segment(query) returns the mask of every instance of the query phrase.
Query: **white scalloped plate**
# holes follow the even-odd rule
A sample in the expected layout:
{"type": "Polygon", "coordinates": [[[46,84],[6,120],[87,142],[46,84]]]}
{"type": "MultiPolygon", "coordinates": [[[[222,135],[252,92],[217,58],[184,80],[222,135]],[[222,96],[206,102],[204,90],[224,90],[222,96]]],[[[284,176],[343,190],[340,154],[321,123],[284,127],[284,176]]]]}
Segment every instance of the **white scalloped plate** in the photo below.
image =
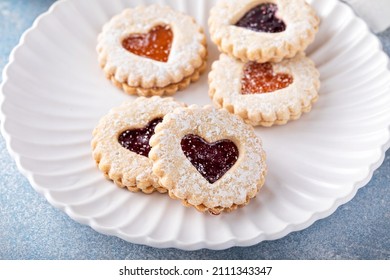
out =
{"type": "MultiPolygon", "coordinates": [[[[311,113],[284,126],[255,129],[263,141],[268,157],[269,173],[264,187],[258,196],[248,206],[229,214],[224,214],[216,217],[202,214],[160,194],[146,195],[139,193],[134,194],[116,187],[102,176],[91,157],[90,145],[91,133],[99,118],[111,108],[132,97],[124,94],[107,81],[98,65],[95,49],[97,35],[105,22],[126,7],[153,2],[165,3],[192,15],[207,29],[208,11],[215,1],[166,0],[158,1],[128,0],[113,1],[105,0],[63,0],[53,5],[47,13],[43,14],[23,36],[18,47],[13,51],[3,76],[1,111],[2,129],[8,148],[19,168],[38,192],[42,193],[51,204],[61,209],[78,222],[89,225],[99,232],[117,236],[131,242],[160,247],[174,247],[188,250],[201,248],[222,249],[234,246],[249,246],[265,240],[277,239],[287,234],[307,227],[317,220],[333,213],[338,206],[350,200],[359,188],[363,186],[371,179],[373,172],[383,161],[385,152],[389,146],[390,106],[390,76],[387,57],[381,50],[380,43],[363,22],[355,16],[349,7],[335,0],[310,0],[322,19],[321,27],[315,42],[308,50],[308,54],[316,63],[321,73],[322,86],[319,99],[311,113]]],[[[209,104],[207,74],[202,79],[174,97],[187,103],[209,104]]],[[[214,45],[209,41],[210,63],[219,55],[214,45]]]]}

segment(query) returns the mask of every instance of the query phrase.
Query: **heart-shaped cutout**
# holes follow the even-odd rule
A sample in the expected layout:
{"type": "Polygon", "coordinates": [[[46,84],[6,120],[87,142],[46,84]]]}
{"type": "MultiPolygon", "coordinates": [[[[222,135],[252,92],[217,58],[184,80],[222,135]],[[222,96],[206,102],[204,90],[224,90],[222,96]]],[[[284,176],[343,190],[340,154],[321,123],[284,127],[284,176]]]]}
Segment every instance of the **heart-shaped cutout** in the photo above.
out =
{"type": "Polygon", "coordinates": [[[241,94],[245,95],[248,94],[256,94],[273,92],[287,87],[293,83],[293,77],[286,73],[274,73],[272,63],[264,63],[248,62],[244,67],[243,73],[241,81],[241,94]]]}
{"type": "Polygon", "coordinates": [[[183,137],[181,144],[182,150],[187,158],[198,171],[208,182],[212,184],[222,177],[235,163],[238,159],[239,153],[237,146],[230,140],[226,139],[211,143],[209,143],[197,135],[190,134],[183,137]]]}
{"type": "Polygon", "coordinates": [[[157,125],[164,120],[161,118],[157,118],[148,123],[148,125],[142,128],[136,129],[131,129],[124,131],[120,134],[118,138],[118,142],[125,148],[140,155],[147,157],[151,148],[149,144],[150,137],[154,135],[154,130],[157,125]]]}
{"type": "Polygon", "coordinates": [[[286,25],[283,20],[279,19],[276,15],[278,8],[276,4],[272,3],[263,3],[248,11],[235,25],[241,27],[249,29],[257,32],[276,33],[282,32],[286,30],[286,25]]]}
{"type": "Polygon", "coordinates": [[[169,26],[158,25],[154,27],[148,32],[144,34],[132,34],[127,37],[122,41],[122,45],[126,50],[135,54],[139,56],[144,57],[155,60],[161,62],[167,62],[170,54],[173,38],[173,32],[169,26]]]}

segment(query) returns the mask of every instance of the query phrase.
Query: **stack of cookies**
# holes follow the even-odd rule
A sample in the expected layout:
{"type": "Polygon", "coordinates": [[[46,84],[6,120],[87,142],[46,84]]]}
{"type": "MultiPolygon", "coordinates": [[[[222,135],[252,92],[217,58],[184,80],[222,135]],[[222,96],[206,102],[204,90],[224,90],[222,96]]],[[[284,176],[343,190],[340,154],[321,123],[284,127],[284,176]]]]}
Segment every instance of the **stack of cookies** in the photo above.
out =
{"type": "Polygon", "coordinates": [[[238,115],[251,125],[271,126],[275,124],[284,124],[291,120],[298,119],[303,112],[310,112],[313,103],[317,100],[320,83],[319,74],[313,63],[304,53],[309,44],[313,42],[319,26],[319,20],[313,8],[303,0],[270,0],[266,1],[250,0],[233,1],[229,0],[220,0],[211,11],[209,21],[209,27],[211,38],[222,53],[218,61],[213,64],[209,79],[209,94],[215,105],[226,109],[230,112],[238,115]]]}
{"type": "Polygon", "coordinates": [[[254,125],[271,126],[299,118],[302,112],[308,112],[318,96],[319,75],[310,59],[304,55],[304,50],[313,40],[318,27],[319,21],[312,8],[302,0],[270,0],[266,2],[255,0],[220,0],[212,10],[209,21],[210,34],[222,53],[219,60],[215,62],[209,75],[210,95],[217,107],[210,105],[203,107],[195,105],[188,106],[163,95],[171,95],[196,81],[205,69],[207,56],[206,39],[202,28],[189,16],[175,11],[166,6],[152,5],[127,9],[106,23],[98,39],[99,62],[108,79],[127,93],[141,96],[112,109],[99,122],[93,132],[92,147],[94,159],[102,172],[119,186],[134,192],[152,193],[156,191],[168,194],[172,198],[181,200],[186,206],[194,206],[198,211],[216,214],[231,211],[248,204],[257,194],[264,183],[267,170],[262,142],[254,132],[254,125]]]}
{"type": "Polygon", "coordinates": [[[100,64],[108,79],[128,94],[141,95],[136,100],[128,101],[113,109],[100,120],[93,132],[92,146],[94,159],[102,172],[117,185],[133,192],[141,191],[148,194],[155,192],[168,193],[171,198],[180,200],[187,206],[192,206],[202,212],[218,214],[224,211],[228,212],[245,205],[255,196],[264,183],[266,171],[265,156],[261,141],[256,135],[252,126],[245,123],[240,117],[230,113],[224,109],[218,109],[211,105],[201,107],[194,105],[188,107],[170,97],[161,98],[161,95],[171,95],[198,80],[200,74],[205,70],[207,54],[206,39],[202,28],[190,16],[177,12],[166,6],[150,5],[127,9],[112,18],[104,27],[98,38],[97,50],[100,64]]]}
{"type": "Polygon", "coordinates": [[[208,212],[216,215],[224,211],[228,212],[248,204],[251,198],[255,197],[265,180],[266,170],[265,156],[261,141],[256,135],[252,127],[244,122],[241,118],[226,111],[217,109],[210,105],[203,107],[195,105],[187,107],[171,98],[163,98],[155,96],[150,98],[140,97],[133,101],[129,101],[112,110],[100,120],[93,132],[92,146],[94,158],[99,168],[108,179],[112,180],[119,186],[134,192],[141,191],[148,194],[157,191],[161,193],[167,192],[171,198],[180,200],[187,206],[192,206],[202,212],[208,212]]]}

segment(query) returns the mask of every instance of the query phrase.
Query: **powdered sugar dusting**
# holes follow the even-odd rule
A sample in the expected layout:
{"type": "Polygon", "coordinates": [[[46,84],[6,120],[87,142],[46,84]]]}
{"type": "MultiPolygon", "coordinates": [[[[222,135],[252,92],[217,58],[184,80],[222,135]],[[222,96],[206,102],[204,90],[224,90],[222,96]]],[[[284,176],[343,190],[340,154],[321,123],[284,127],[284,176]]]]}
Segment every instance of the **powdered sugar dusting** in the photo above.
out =
{"type": "Polygon", "coordinates": [[[189,108],[179,108],[165,117],[163,121],[156,129],[156,133],[150,141],[152,148],[151,157],[155,164],[154,170],[169,178],[173,185],[167,187],[176,197],[185,200],[194,205],[202,204],[208,208],[222,207],[228,208],[235,204],[243,204],[257,192],[263,182],[266,169],[265,156],[260,139],[256,136],[252,127],[246,124],[238,117],[229,113],[225,110],[219,110],[209,105],[203,108],[194,105],[189,108]],[[186,157],[183,152],[180,144],[184,136],[194,133],[210,143],[225,139],[232,141],[237,147],[239,151],[239,156],[235,165],[222,176],[219,180],[212,184],[207,181],[196,169],[186,157]]]}
{"type": "Polygon", "coordinates": [[[239,27],[234,25],[246,12],[260,4],[266,2],[261,0],[244,0],[240,1],[220,0],[210,13],[209,27],[212,40],[224,51],[244,61],[253,60],[258,62],[275,61],[280,61],[284,58],[289,57],[293,57],[297,53],[305,50],[308,45],[313,41],[319,25],[319,20],[313,8],[303,0],[279,0],[267,1],[277,5],[278,10],[276,16],[282,20],[286,24],[286,28],[283,32],[273,33],[256,32],[245,28],[239,27]]]}
{"type": "Polygon", "coordinates": [[[285,60],[279,63],[272,63],[274,73],[285,73],[293,77],[293,82],[287,87],[272,92],[256,94],[242,95],[242,80],[243,70],[246,64],[231,58],[229,56],[222,54],[219,60],[215,62],[209,75],[210,85],[210,93],[216,104],[225,107],[232,107],[233,111],[245,119],[252,124],[257,125],[263,122],[272,123],[278,120],[282,120],[287,121],[293,115],[299,115],[306,108],[302,107],[309,105],[317,99],[320,82],[319,79],[319,72],[315,67],[313,62],[302,54],[291,59],[285,60]],[[225,70],[230,68],[230,72],[225,70]]]}
{"type": "Polygon", "coordinates": [[[206,40],[201,28],[190,16],[177,12],[166,6],[155,5],[145,6],[139,6],[133,9],[126,9],[120,14],[115,16],[107,23],[103,27],[103,32],[99,35],[97,49],[99,53],[99,59],[106,73],[114,75],[116,80],[121,83],[126,83],[132,87],[141,87],[145,88],[160,87],[165,87],[170,84],[179,82],[194,73],[196,69],[200,68],[204,62],[206,54],[205,41],[206,40]],[[169,26],[173,33],[173,40],[169,57],[168,62],[161,62],[136,55],[126,50],[122,45],[122,40],[132,34],[143,34],[148,32],[153,28],[160,25],[163,26],[169,26]]]}
{"type": "Polygon", "coordinates": [[[152,162],[149,158],[131,151],[121,145],[118,140],[119,135],[126,130],[141,128],[148,124],[152,120],[163,117],[165,114],[182,105],[171,98],[163,98],[157,97],[147,98],[141,97],[133,101],[124,102],[121,106],[111,109],[109,113],[102,118],[99,122],[93,133],[94,135],[92,140],[93,154],[101,170],[111,179],[121,186],[130,188],[146,190],[151,186],[155,188],[159,188],[158,179],[152,172],[152,162]]]}

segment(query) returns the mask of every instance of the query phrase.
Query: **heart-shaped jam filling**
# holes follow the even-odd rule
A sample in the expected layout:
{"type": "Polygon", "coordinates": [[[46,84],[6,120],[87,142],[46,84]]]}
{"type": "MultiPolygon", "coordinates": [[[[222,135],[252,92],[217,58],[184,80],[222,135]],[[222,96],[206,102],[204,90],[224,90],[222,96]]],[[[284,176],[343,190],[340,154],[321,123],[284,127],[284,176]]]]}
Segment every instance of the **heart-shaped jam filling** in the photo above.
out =
{"type": "Polygon", "coordinates": [[[124,39],[122,42],[122,46],[127,50],[137,55],[155,60],[161,62],[167,62],[169,57],[173,39],[173,32],[169,26],[158,25],[151,29],[148,33],[142,34],[132,34],[124,39]]]}
{"type": "Polygon", "coordinates": [[[283,32],[286,28],[286,24],[280,19],[276,17],[276,13],[278,9],[277,5],[272,3],[263,3],[248,11],[235,25],[241,27],[249,29],[257,32],[276,33],[283,32]]]}
{"type": "Polygon", "coordinates": [[[241,90],[241,94],[245,95],[248,94],[252,94],[267,93],[282,89],[287,87],[293,83],[293,78],[291,75],[284,73],[274,73],[273,68],[271,63],[264,63],[248,62],[244,67],[243,74],[241,82],[242,87],[241,90]]]}
{"type": "Polygon", "coordinates": [[[154,130],[157,124],[159,124],[162,120],[162,118],[157,118],[153,120],[144,128],[127,130],[121,133],[118,138],[118,142],[125,148],[140,155],[147,157],[151,148],[149,144],[149,141],[152,135],[154,135],[154,130]]]}
{"type": "Polygon", "coordinates": [[[212,184],[222,177],[235,163],[238,159],[239,153],[237,146],[231,141],[226,139],[211,143],[206,142],[204,139],[196,135],[190,134],[183,137],[180,144],[185,155],[192,164],[207,181],[212,184]]]}

